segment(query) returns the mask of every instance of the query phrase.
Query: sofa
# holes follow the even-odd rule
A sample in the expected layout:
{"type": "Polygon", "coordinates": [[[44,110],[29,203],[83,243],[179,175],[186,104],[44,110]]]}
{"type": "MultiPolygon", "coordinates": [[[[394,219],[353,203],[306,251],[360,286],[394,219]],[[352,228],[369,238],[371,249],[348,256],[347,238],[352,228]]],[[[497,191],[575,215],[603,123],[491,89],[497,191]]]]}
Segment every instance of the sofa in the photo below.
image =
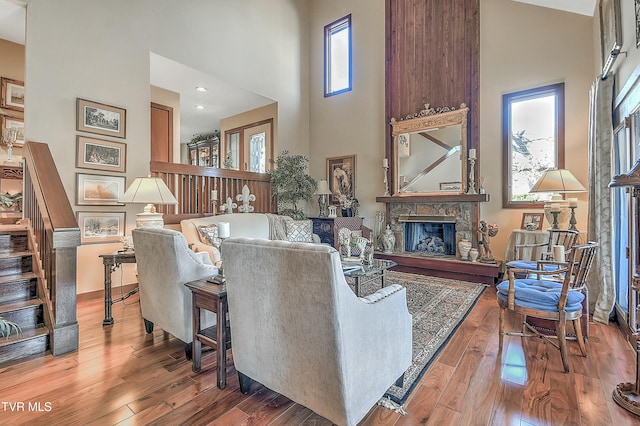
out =
{"type": "Polygon", "coordinates": [[[385,287],[364,298],[358,298],[345,281],[339,254],[336,249],[327,245],[244,238],[229,238],[222,243],[222,255],[225,267],[234,364],[239,376],[241,393],[249,393],[252,379],[340,425],[356,425],[380,399],[391,385],[397,384],[412,361],[412,318],[407,309],[405,288],[396,284],[385,287]]]}
{"type": "MultiPolygon", "coordinates": [[[[171,334],[185,343],[185,351],[187,359],[191,359],[192,337],[192,299],[191,292],[184,284],[191,281],[212,277],[218,275],[218,268],[214,267],[207,253],[194,253],[189,247],[183,234],[176,230],[157,228],[137,228],[132,231],[137,265],[141,311],[147,333],[151,333],[156,326],[171,334]]],[[[202,319],[203,328],[215,325],[216,315],[206,311],[202,319]]]]}
{"type": "Polygon", "coordinates": [[[297,221],[287,216],[278,215],[269,213],[232,213],[222,215],[210,216],[181,220],[180,225],[181,230],[193,252],[204,252],[208,253],[213,264],[217,266],[221,265],[221,258],[219,248],[202,234],[212,225],[217,225],[221,222],[229,222],[230,237],[239,237],[258,238],[274,240],[285,240],[301,242],[311,242],[320,243],[320,237],[312,233],[312,220],[297,221]]]}

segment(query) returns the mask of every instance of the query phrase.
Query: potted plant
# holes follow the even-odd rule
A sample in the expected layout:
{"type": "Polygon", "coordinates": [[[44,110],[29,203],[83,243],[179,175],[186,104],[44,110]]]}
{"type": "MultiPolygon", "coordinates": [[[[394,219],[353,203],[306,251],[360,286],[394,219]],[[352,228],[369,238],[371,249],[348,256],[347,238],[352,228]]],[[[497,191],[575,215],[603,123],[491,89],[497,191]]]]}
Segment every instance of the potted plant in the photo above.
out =
{"type": "Polygon", "coordinates": [[[278,197],[278,214],[289,216],[295,219],[302,219],[306,218],[305,212],[299,206],[300,202],[312,200],[312,196],[317,187],[317,182],[307,173],[309,160],[306,156],[290,154],[286,149],[279,155],[275,161],[275,167],[270,173],[273,192],[273,197],[278,197]]]}
{"type": "Polygon", "coordinates": [[[8,339],[10,337],[12,330],[18,335],[22,333],[20,326],[16,323],[5,319],[0,316],[0,337],[4,336],[8,339]]]}

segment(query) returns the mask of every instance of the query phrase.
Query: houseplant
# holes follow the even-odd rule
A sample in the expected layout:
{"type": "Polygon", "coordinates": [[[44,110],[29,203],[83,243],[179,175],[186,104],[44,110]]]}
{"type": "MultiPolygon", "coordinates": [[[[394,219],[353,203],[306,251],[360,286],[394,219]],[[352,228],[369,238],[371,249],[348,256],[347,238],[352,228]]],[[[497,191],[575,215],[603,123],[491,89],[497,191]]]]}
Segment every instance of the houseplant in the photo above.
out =
{"type": "Polygon", "coordinates": [[[0,316],[0,337],[5,337],[8,339],[13,329],[17,335],[22,333],[20,326],[16,323],[5,319],[0,316]]]}
{"type": "Polygon", "coordinates": [[[295,219],[303,219],[307,217],[304,212],[300,207],[301,201],[308,201],[312,200],[312,195],[317,187],[317,182],[307,173],[309,160],[307,156],[291,154],[286,150],[279,155],[275,161],[275,168],[270,172],[273,191],[273,197],[278,197],[278,214],[289,216],[295,219]]]}

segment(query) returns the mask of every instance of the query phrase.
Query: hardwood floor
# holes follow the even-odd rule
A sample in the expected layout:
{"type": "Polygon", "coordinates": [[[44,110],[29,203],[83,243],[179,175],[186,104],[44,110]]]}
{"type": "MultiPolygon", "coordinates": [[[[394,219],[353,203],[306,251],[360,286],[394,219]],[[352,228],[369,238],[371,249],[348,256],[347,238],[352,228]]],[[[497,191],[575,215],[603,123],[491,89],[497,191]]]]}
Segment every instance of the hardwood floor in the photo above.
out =
{"type": "MultiPolygon", "coordinates": [[[[0,368],[0,424],[59,425],[209,424],[222,425],[327,425],[331,423],[307,409],[255,383],[249,396],[241,395],[229,351],[228,386],[223,390],[216,389],[215,352],[206,352],[203,356],[202,373],[194,374],[184,356],[183,345],[174,338],[158,329],[151,336],[145,333],[136,296],[114,305],[115,325],[102,328],[103,300],[96,298],[79,301],[80,348],[78,352],[57,357],[47,356],[0,368]]],[[[635,353],[613,325],[590,323],[589,356],[581,358],[576,343],[570,343],[570,374],[563,374],[559,351],[541,340],[506,337],[502,357],[498,355],[497,310],[494,288],[488,288],[472,311],[410,396],[405,407],[408,414],[403,416],[381,407],[374,407],[363,421],[362,425],[617,425],[640,425],[640,419],[617,406],[610,395],[617,383],[635,379],[635,353]]]]}

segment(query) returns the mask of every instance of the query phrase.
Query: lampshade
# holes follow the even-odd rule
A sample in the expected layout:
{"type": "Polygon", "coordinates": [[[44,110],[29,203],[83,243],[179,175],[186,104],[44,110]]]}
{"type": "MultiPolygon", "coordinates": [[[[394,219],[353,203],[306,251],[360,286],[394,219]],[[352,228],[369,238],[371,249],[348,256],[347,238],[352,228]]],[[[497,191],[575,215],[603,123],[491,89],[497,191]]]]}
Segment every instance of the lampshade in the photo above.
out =
{"type": "Polygon", "coordinates": [[[154,204],[178,204],[178,202],[164,182],[160,178],[154,177],[145,177],[141,178],[136,178],[119,200],[124,203],[137,203],[146,204],[143,212],[137,214],[136,227],[147,227],[162,228],[164,224],[161,213],[156,213],[154,204]]]}
{"type": "Polygon", "coordinates": [[[534,185],[529,192],[533,192],[538,193],[542,192],[559,193],[563,193],[586,192],[586,190],[570,171],[565,169],[549,169],[543,173],[543,174],[534,185]]]}
{"type": "Polygon", "coordinates": [[[329,188],[328,181],[326,180],[319,180],[317,189],[315,192],[316,195],[328,195],[332,194],[332,193],[329,188]]]}
{"type": "Polygon", "coordinates": [[[626,173],[619,175],[614,176],[608,187],[617,187],[632,186],[636,187],[640,186],[640,159],[638,159],[632,168],[626,173]]]}

